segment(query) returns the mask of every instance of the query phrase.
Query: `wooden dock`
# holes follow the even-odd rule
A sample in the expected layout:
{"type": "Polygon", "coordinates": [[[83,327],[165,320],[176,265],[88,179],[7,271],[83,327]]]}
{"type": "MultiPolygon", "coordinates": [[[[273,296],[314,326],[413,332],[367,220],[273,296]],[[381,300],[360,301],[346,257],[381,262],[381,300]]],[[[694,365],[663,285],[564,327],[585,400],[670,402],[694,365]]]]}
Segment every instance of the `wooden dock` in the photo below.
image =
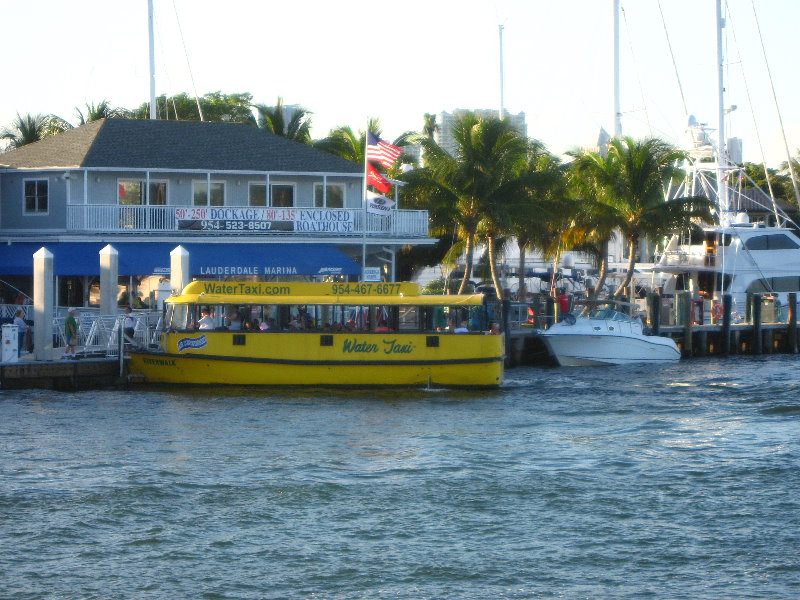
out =
{"type": "MultiPolygon", "coordinates": [[[[645,328],[645,333],[673,338],[684,358],[744,354],[756,355],[782,353],[797,354],[799,347],[796,304],[796,295],[792,293],[789,297],[787,322],[769,323],[762,322],[760,295],[753,295],[751,322],[741,323],[731,323],[730,296],[724,297],[720,322],[713,324],[696,324],[692,320],[688,297],[683,297],[687,307],[683,313],[685,317],[684,324],[662,326],[657,320],[649,319],[650,326],[645,328]]],[[[540,330],[518,323],[508,329],[506,366],[554,364],[539,334],[540,330]]],[[[656,297],[652,300],[655,306],[660,306],[660,298],[656,297]]],[[[653,310],[647,315],[652,318],[653,310]]]]}
{"type": "Polygon", "coordinates": [[[118,358],[79,358],[67,360],[36,361],[24,356],[18,363],[0,363],[0,388],[5,389],[48,389],[64,391],[87,389],[100,389],[126,386],[126,378],[120,375],[120,362],[118,358]]]}

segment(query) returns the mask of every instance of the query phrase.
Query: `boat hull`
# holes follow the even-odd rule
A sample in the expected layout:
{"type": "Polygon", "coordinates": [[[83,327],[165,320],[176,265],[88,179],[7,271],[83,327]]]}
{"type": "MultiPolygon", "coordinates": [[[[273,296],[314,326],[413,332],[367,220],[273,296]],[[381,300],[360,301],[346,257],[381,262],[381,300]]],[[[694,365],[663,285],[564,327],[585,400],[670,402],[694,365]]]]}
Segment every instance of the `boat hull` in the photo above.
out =
{"type": "Polygon", "coordinates": [[[380,334],[248,333],[211,332],[186,334],[165,334],[165,352],[132,352],[128,370],[133,382],[156,383],[286,386],[418,386],[433,385],[453,387],[497,387],[502,383],[504,372],[504,336],[470,335],[380,334]]]}
{"type": "Polygon", "coordinates": [[[654,336],[597,335],[577,333],[550,333],[545,332],[541,336],[550,353],[561,366],[581,366],[620,365],[638,363],[658,363],[676,361],[680,359],[680,351],[671,339],[654,336]]]}

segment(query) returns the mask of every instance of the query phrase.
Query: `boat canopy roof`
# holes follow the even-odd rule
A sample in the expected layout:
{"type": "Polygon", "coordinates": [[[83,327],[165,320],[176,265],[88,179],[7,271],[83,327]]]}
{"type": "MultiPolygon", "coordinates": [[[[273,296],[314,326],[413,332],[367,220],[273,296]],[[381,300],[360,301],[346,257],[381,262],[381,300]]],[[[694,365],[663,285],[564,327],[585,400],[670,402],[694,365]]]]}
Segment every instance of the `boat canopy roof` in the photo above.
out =
{"type": "Polygon", "coordinates": [[[482,305],[483,294],[457,295],[422,295],[418,283],[349,283],[343,282],[311,283],[303,282],[195,281],[186,286],[181,294],[170,297],[165,301],[172,304],[198,304],[209,305],[232,304],[236,305],[253,304],[274,305],[278,304],[295,305],[378,305],[467,306],[482,305]]]}

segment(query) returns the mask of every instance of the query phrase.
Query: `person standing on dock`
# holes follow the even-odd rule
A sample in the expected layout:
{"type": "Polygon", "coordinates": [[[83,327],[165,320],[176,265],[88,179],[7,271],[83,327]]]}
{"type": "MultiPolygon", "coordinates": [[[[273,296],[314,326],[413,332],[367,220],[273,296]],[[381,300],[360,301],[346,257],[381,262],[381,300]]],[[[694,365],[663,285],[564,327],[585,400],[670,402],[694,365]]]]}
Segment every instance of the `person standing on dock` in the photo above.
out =
{"type": "Polygon", "coordinates": [[[132,340],[134,338],[136,323],[136,318],[133,316],[131,307],[129,306],[125,308],[124,330],[124,335],[132,340]]]}
{"type": "Polygon", "coordinates": [[[67,344],[64,355],[70,354],[75,355],[75,346],[78,342],[77,327],[75,316],[76,309],[70,307],[65,322],[65,336],[67,344]]]}
{"type": "Polygon", "coordinates": [[[18,329],[18,356],[22,356],[26,334],[28,333],[29,327],[24,318],[24,311],[21,309],[17,309],[13,323],[18,329]]]}

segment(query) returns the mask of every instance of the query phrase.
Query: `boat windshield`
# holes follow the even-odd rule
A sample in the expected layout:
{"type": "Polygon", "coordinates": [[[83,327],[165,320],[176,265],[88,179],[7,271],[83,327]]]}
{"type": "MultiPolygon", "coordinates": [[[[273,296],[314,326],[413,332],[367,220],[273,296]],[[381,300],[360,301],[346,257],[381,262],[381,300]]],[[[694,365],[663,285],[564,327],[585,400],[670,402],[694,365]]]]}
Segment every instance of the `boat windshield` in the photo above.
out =
{"type": "Polygon", "coordinates": [[[609,320],[627,322],[634,320],[630,316],[615,310],[611,307],[599,307],[588,310],[587,317],[592,319],[609,320]]]}

